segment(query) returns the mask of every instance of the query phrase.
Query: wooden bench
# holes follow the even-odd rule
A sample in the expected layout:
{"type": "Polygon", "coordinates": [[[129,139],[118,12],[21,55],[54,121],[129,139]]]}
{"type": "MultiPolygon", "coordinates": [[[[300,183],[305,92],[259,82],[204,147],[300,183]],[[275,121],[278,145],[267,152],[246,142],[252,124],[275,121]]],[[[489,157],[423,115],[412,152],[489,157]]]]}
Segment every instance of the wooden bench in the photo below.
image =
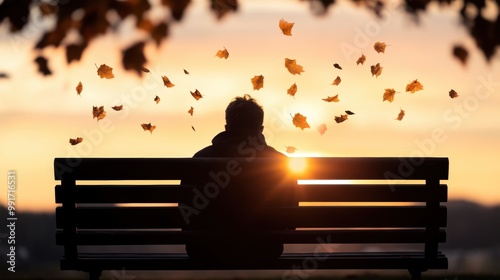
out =
{"type": "Polygon", "coordinates": [[[308,253],[285,253],[278,259],[271,261],[246,261],[226,263],[217,260],[199,261],[191,259],[184,253],[171,253],[89,252],[90,249],[106,245],[117,245],[124,249],[147,245],[182,245],[189,241],[204,238],[231,238],[231,232],[179,230],[187,224],[180,207],[181,203],[193,195],[192,186],[181,186],[177,180],[192,176],[193,171],[227,175],[231,178],[243,170],[285,168],[289,159],[252,158],[247,159],[208,158],[56,158],[54,162],[55,179],[62,181],[55,189],[57,234],[55,243],[64,247],[64,255],[60,262],[60,270],[75,270],[89,272],[89,279],[99,279],[103,270],[283,270],[283,279],[302,279],[305,273],[326,269],[400,269],[409,271],[413,279],[420,279],[421,273],[430,269],[447,269],[448,264],[446,256],[438,250],[438,244],[446,241],[447,209],[442,203],[447,201],[447,186],[439,181],[448,179],[448,158],[339,158],[303,158],[305,171],[294,173],[295,178],[302,180],[339,180],[313,184],[309,181],[283,188],[283,192],[293,191],[300,203],[297,207],[274,207],[262,218],[295,229],[239,232],[241,238],[267,238],[287,244],[311,244],[315,249],[308,253]],[[415,244],[416,250],[368,252],[337,252],[333,249],[320,252],[316,248],[326,244],[415,244]]]}

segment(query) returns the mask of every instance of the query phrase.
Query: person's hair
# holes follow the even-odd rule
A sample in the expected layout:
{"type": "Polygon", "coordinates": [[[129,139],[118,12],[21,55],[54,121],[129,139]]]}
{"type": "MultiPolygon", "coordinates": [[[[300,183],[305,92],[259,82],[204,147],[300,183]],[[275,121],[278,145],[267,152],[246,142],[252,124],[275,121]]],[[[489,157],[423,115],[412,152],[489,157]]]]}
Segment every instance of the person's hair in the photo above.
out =
{"type": "Polygon", "coordinates": [[[264,113],[262,107],[258,104],[256,100],[246,93],[243,97],[237,97],[232,100],[227,107],[225,112],[226,126],[226,130],[258,130],[262,129],[264,113]]]}

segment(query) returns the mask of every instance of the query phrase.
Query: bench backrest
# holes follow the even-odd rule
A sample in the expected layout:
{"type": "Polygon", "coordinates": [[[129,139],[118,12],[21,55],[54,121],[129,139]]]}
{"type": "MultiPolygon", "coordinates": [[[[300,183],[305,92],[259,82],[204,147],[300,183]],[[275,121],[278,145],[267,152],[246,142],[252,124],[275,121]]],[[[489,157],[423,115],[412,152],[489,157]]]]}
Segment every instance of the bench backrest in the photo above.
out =
{"type": "MultiPolygon", "coordinates": [[[[292,191],[301,205],[295,206],[270,208],[262,218],[285,227],[302,229],[293,231],[269,232],[248,232],[247,235],[265,235],[285,243],[317,243],[319,237],[332,243],[425,243],[425,253],[431,258],[437,253],[438,243],[445,241],[446,209],[441,203],[447,201],[447,187],[439,181],[448,179],[448,158],[303,158],[307,167],[302,173],[291,174],[295,180],[357,180],[347,183],[340,181],[323,184],[311,184],[307,181],[303,184],[289,186],[280,190],[284,193],[292,191]],[[308,202],[331,203],[318,206],[308,206],[308,202]],[[345,202],[362,202],[367,204],[345,206],[345,202]]],[[[178,181],[192,176],[192,171],[197,170],[198,174],[212,174],[215,183],[220,187],[225,178],[232,178],[243,171],[251,174],[250,178],[258,178],[274,170],[282,170],[287,167],[289,159],[254,158],[250,159],[220,158],[56,158],[54,162],[55,179],[62,182],[55,187],[56,203],[63,205],[56,207],[57,243],[65,246],[65,258],[77,258],[79,245],[183,244],[200,233],[186,232],[178,230],[186,225],[186,209],[182,209],[183,202],[193,197],[193,186],[181,186],[178,181]],[[156,180],[177,180],[173,182],[147,183],[156,180]]],[[[203,194],[209,199],[217,193],[208,191],[203,194]]],[[[253,186],[263,192],[271,186],[253,186]]]]}

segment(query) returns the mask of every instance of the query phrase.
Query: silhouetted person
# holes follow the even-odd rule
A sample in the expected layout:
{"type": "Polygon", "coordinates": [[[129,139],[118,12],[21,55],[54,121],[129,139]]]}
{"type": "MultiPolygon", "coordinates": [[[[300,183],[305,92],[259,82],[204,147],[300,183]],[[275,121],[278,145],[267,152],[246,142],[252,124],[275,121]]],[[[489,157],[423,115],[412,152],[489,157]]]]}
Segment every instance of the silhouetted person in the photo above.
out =
{"type": "Polygon", "coordinates": [[[182,185],[197,185],[199,197],[204,191],[203,186],[215,180],[220,184],[229,184],[220,188],[216,196],[209,199],[205,197],[200,203],[204,204],[196,215],[192,215],[188,224],[184,229],[209,230],[235,233],[229,239],[197,240],[186,244],[186,251],[191,258],[200,259],[213,259],[214,257],[223,261],[229,261],[237,259],[259,260],[274,259],[280,256],[283,251],[283,244],[265,240],[255,239],[251,240],[238,238],[242,234],[257,230],[275,230],[284,228],[276,223],[265,223],[266,207],[273,206],[285,206],[296,205],[293,199],[293,188],[289,188],[292,182],[287,176],[286,167],[273,170],[263,170],[251,165],[251,161],[257,158],[266,157],[287,159],[285,155],[268,146],[263,135],[263,121],[264,113],[262,108],[256,101],[248,95],[234,98],[226,108],[225,115],[226,122],[225,131],[221,132],[213,138],[212,145],[206,147],[196,153],[193,157],[207,157],[240,158],[249,163],[236,175],[216,179],[215,172],[195,172],[188,178],[182,180],[182,185]],[[286,195],[276,190],[286,185],[291,191],[286,195]]]}

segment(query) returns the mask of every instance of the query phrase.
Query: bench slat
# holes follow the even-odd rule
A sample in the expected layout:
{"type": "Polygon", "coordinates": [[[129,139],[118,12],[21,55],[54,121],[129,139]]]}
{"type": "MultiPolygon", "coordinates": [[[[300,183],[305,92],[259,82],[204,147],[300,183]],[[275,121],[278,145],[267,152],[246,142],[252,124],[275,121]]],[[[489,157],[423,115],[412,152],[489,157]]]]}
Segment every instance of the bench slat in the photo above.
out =
{"type": "MultiPolygon", "coordinates": [[[[192,176],[192,170],[196,170],[202,174],[208,174],[212,172],[230,172],[245,167],[245,172],[249,171],[258,174],[275,170],[282,170],[288,166],[288,159],[264,158],[243,159],[239,160],[219,158],[55,158],[54,163],[54,179],[59,180],[68,175],[77,180],[175,180],[192,176]],[[259,167],[255,170],[248,170],[248,164],[259,167]],[[233,164],[229,168],[228,161],[233,164]]],[[[413,179],[417,180],[430,179],[448,179],[448,170],[449,164],[447,158],[394,158],[386,157],[379,158],[362,157],[354,158],[340,157],[338,158],[307,158],[307,171],[302,174],[298,174],[299,179],[366,179],[370,180],[385,179],[413,179]]]]}
{"type": "Polygon", "coordinates": [[[210,260],[197,261],[189,259],[186,254],[126,254],[122,253],[110,254],[80,254],[78,262],[61,260],[61,270],[80,270],[87,271],[98,268],[105,270],[156,270],[159,266],[163,270],[221,270],[274,269],[285,270],[283,278],[298,277],[302,274],[293,274],[294,268],[296,273],[305,273],[314,260],[315,269],[407,269],[411,267],[419,267],[431,269],[448,269],[448,259],[440,252],[434,260],[426,260],[423,252],[393,252],[375,253],[364,252],[360,253],[332,253],[286,254],[274,261],[265,260],[245,261],[234,263],[220,263],[210,260]],[[296,271],[302,269],[306,271],[296,271]]]}
{"type": "MultiPolygon", "coordinates": [[[[442,227],[446,226],[446,207],[440,207],[431,213],[423,206],[326,206],[322,207],[287,207],[271,209],[258,221],[283,227],[304,227],[319,228],[323,227],[354,228],[377,228],[384,227],[388,228],[407,227],[424,227],[431,223],[436,224],[442,227]]],[[[74,221],[79,229],[91,228],[100,229],[164,228],[179,228],[185,226],[185,221],[179,207],[80,207],[75,209],[74,221]]],[[[64,225],[64,215],[62,207],[56,207],[56,226],[61,229],[64,225]]]]}
{"type": "MultiPolygon", "coordinates": [[[[302,202],[425,202],[427,199],[425,185],[411,184],[389,185],[360,185],[300,185],[296,187],[298,200],[302,202]]],[[[192,189],[186,186],[172,185],[80,185],[76,187],[76,203],[176,203],[184,200],[192,196],[192,189]]],[[[442,202],[447,201],[447,186],[444,184],[440,184],[436,200],[442,202]]],[[[62,203],[64,194],[64,188],[59,185],[55,187],[56,199],[56,203],[62,203]]],[[[258,192],[266,187],[256,186],[251,188],[258,192]]]]}
{"type": "MultiPolygon", "coordinates": [[[[317,244],[326,243],[349,244],[390,243],[424,243],[426,240],[426,233],[424,229],[395,229],[387,230],[381,229],[377,230],[358,229],[354,230],[291,230],[256,232],[245,232],[243,238],[239,232],[236,238],[245,239],[264,238],[288,244],[317,244]]],[[[201,238],[208,238],[215,240],[228,240],[236,235],[229,232],[212,232],[174,231],[78,231],[76,237],[76,243],[79,245],[164,245],[185,244],[191,240],[198,240],[201,238]]],[[[65,236],[62,230],[56,231],[56,245],[65,245],[65,236]]],[[[437,242],[445,242],[446,238],[446,233],[444,229],[440,229],[437,242]]]]}

